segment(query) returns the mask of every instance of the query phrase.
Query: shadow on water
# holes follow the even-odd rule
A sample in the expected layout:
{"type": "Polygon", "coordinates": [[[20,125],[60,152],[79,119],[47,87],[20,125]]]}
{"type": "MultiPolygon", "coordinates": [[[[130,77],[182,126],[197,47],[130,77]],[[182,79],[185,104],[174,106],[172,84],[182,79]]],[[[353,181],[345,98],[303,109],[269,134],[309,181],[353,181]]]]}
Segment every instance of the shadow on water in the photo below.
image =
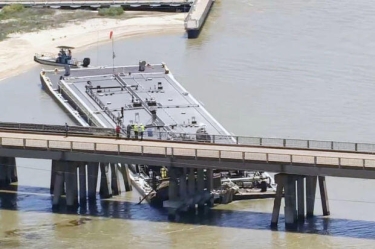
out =
{"type": "MultiPolygon", "coordinates": [[[[52,210],[52,199],[47,188],[39,188],[13,185],[0,191],[0,209],[27,212],[36,212],[80,215],[80,219],[72,219],[66,226],[78,226],[90,222],[92,217],[96,217],[129,220],[141,220],[155,222],[168,222],[167,214],[167,210],[153,208],[146,204],[139,205],[133,202],[114,200],[109,199],[103,200],[98,199],[94,204],[88,202],[74,211],[70,211],[62,204],[58,210],[52,210]]],[[[189,214],[181,215],[176,222],[186,224],[245,229],[270,230],[271,213],[210,209],[212,210],[206,210],[204,214],[189,214]]],[[[294,230],[286,230],[289,232],[355,238],[366,239],[375,239],[375,222],[369,221],[329,218],[318,216],[309,219],[302,223],[294,230]]],[[[281,214],[279,221],[278,231],[286,231],[284,227],[284,218],[281,214]]]]}

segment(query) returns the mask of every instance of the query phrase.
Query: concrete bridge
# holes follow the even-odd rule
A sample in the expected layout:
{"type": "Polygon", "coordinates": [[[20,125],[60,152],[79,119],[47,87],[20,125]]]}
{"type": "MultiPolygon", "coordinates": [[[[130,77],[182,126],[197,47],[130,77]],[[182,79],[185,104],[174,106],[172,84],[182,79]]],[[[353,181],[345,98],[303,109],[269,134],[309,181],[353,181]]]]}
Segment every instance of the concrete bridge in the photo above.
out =
{"type": "MultiPolygon", "coordinates": [[[[142,164],[169,167],[171,180],[169,191],[171,201],[177,201],[182,199],[196,191],[200,192],[212,189],[212,169],[255,170],[274,172],[278,173],[275,178],[277,185],[277,192],[271,225],[277,225],[282,194],[285,193],[285,220],[287,226],[292,226],[305,217],[313,215],[317,179],[319,183],[324,215],[329,215],[328,197],[325,185],[325,176],[348,177],[370,179],[375,179],[375,145],[368,144],[319,141],[239,137],[232,137],[233,144],[216,144],[223,140],[222,136],[212,136],[212,143],[200,143],[188,141],[136,140],[115,139],[111,129],[101,129],[89,131],[90,127],[80,127],[80,132],[72,128],[69,136],[65,137],[62,126],[49,126],[53,128],[23,128],[2,123],[0,127],[0,153],[3,169],[0,174],[0,182],[6,179],[15,180],[15,157],[52,159],[51,189],[54,194],[54,204],[58,204],[59,198],[63,193],[62,186],[65,180],[66,186],[67,205],[74,205],[77,200],[77,167],[81,176],[86,174],[97,180],[98,166],[101,170],[101,196],[108,197],[118,192],[118,182],[116,175],[119,169],[126,177],[126,164],[142,164]],[[194,169],[198,171],[197,186],[193,180],[194,174],[194,169]],[[109,171],[110,167],[114,181],[110,182],[109,171]],[[177,184],[178,179],[185,184],[177,184]],[[186,181],[180,180],[189,178],[186,186],[186,181]],[[202,169],[206,169],[205,177],[202,169]]],[[[95,198],[96,181],[92,181],[89,185],[89,198],[95,198]]],[[[82,189],[80,193],[80,198],[86,198],[85,178],[82,178],[82,189]]],[[[125,184],[129,186],[129,182],[124,176],[125,184]]],[[[229,136],[225,136],[226,142],[229,136]]]]}

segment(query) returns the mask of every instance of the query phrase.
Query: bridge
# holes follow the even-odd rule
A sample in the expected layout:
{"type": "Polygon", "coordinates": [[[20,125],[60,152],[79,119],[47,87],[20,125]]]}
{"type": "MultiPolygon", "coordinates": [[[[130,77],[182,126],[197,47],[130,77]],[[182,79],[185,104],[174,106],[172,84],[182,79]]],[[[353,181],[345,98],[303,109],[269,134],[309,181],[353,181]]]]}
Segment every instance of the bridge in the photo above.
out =
{"type": "MultiPolygon", "coordinates": [[[[286,225],[295,225],[298,219],[313,215],[317,178],[319,183],[324,215],[329,215],[328,198],[325,183],[325,176],[348,177],[370,179],[375,179],[375,145],[370,144],[304,140],[261,138],[233,136],[230,144],[219,144],[223,140],[228,141],[228,136],[212,136],[211,143],[202,143],[190,141],[138,140],[116,139],[111,129],[86,127],[70,127],[69,136],[65,137],[64,126],[54,126],[27,124],[0,123],[0,156],[3,168],[11,169],[15,157],[52,159],[51,191],[54,195],[54,203],[58,204],[59,198],[63,191],[59,186],[65,181],[66,185],[67,203],[74,205],[77,198],[77,168],[79,168],[80,176],[85,174],[87,168],[88,175],[96,180],[99,161],[106,164],[99,164],[102,173],[101,194],[108,197],[118,190],[116,177],[117,165],[122,173],[126,175],[125,166],[131,164],[142,164],[169,167],[171,180],[176,185],[170,184],[169,191],[171,201],[177,201],[191,193],[191,189],[205,190],[205,184],[208,190],[212,189],[212,169],[254,170],[274,172],[278,173],[275,178],[277,184],[277,190],[271,225],[277,225],[282,193],[285,192],[285,215],[286,225]],[[198,170],[197,187],[191,181],[191,169],[198,170]],[[185,179],[188,174],[188,187],[184,184],[177,185],[177,179],[185,179]],[[111,169],[113,182],[109,184],[109,167],[111,169]],[[206,169],[206,177],[203,177],[203,169],[206,169]],[[181,174],[181,169],[186,174],[181,174]],[[306,202],[306,213],[304,208],[306,202]]],[[[0,170],[0,182],[12,178],[7,170],[0,170]]],[[[91,191],[89,179],[89,197],[95,195],[96,181],[91,182],[91,191]]],[[[83,187],[79,197],[86,198],[85,192],[87,188],[83,187]]],[[[129,180],[124,177],[124,184],[129,186],[129,180]]],[[[171,136],[176,138],[184,136],[171,136]]],[[[162,133],[160,137],[166,136],[162,133]]]]}

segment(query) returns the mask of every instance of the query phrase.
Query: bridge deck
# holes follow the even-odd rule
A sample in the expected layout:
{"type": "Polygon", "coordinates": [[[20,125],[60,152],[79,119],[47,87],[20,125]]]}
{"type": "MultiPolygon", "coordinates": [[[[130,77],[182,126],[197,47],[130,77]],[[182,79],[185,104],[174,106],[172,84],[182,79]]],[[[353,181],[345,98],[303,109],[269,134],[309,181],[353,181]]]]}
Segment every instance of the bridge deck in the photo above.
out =
{"type": "MultiPolygon", "coordinates": [[[[142,154],[159,156],[164,157],[177,157],[196,159],[198,158],[220,160],[229,160],[235,162],[256,161],[254,162],[293,164],[298,165],[303,164],[327,167],[352,168],[359,169],[375,169],[375,155],[363,153],[322,151],[304,149],[264,148],[246,146],[230,145],[197,144],[176,142],[158,141],[150,141],[118,140],[108,137],[95,137],[69,136],[25,133],[14,133],[0,132],[0,136],[1,140],[0,145],[3,147],[21,147],[26,149],[57,150],[82,151],[88,152],[113,154],[114,152],[120,154],[125,153],[142,154]]],[[[263,169],[267,170],[266,165],[263,169]]]]}

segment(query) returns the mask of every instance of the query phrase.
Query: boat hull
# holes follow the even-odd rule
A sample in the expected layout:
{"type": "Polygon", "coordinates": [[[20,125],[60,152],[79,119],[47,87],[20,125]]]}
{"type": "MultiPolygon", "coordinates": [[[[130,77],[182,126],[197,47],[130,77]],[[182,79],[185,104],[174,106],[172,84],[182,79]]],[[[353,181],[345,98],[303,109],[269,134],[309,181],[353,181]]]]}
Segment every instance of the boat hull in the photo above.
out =
{"type": "Polygon", "coordinates": [[[66,67],[64,66],[68,65],[72,68],[79,68],[79,66],[74,64],[66,64],[54,62],[55,61],[41,59],[36,56],[34,56],[34,61],[38,63],[51,66],[60,67],[66,67]]]}

